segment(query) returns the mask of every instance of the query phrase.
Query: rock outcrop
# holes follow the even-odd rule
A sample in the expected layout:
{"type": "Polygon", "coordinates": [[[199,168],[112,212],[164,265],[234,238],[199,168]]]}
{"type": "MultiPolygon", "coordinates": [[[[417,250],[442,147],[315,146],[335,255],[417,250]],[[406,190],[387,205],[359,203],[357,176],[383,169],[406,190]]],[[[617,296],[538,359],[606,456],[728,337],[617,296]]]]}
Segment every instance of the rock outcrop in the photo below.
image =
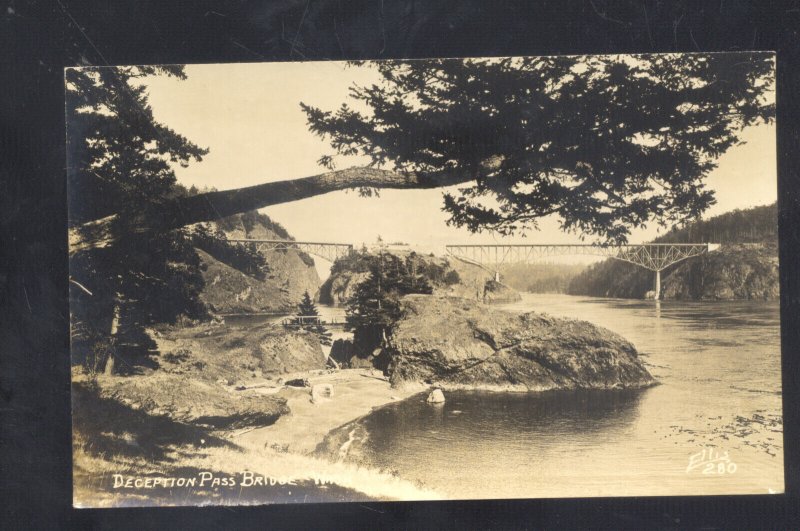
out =
{"type": "MultiPolygon", "coordinates": [[[[200,297],[212,312],[222,314],[256,313],[263,312],[283,312],[293,307],[291,295],[287,289],[281,289],[277,283],[268,280],[262,282],[232,267],[217,260],[204,251],[197,249],[205,285],[200,297]]],[[[298,302],[294,301],[295,307],[298,302]]]]}
{"type": "Polygon", "coordinates": [[[519,292],[507,285],[491,279],[484,282],[484,286],[482,300],[487,303],[500,302],[509,302],[522,300],[519,292]]]}
{"type": "Polygon", "coordinates": [[[350,368],[350,364],[352,359],[357,356],[357,352],[353,343],[352,339],[336,339],[332,344],[329,356],[340,368],[350,368]]]}
{"type": "MultiPolygon", "coordinates": [[[[318,292],[321,282],[312,257],[306,253],[294,250],[261,251],[261,253],[266,259],[270,269],[270,274],[265,282],[268,286],[272,286],[285,294],[284,298],[286,307],[290,311],[294,310],[306,290],[313,296],[318,292]]],[[[292,238],[283,231],[267,225],[270,219],[263,215],[258,218],[265,218],[265,222],[256,222],[251,225],[242,223],[238,226],[230,227],[222,227],[229,239],[251,239],[284,240],[292,238]]]]}
{"type": "Polygon", "coordinates": [[[324,304],[343,305],[353,296],[358,285],[370,276],[368,272],[352,271],[341,271],[330,276],[321,286],[319,298],[320,302],[324,304]]]}
{"type": "Polygon", "coordinates": [[[391,360],[388,371],[393,385],[402,385],[407,382],[424,382],[447,390],[457,388],[508,391],[543,391],[561,389],[615,389],[647,387],[656,383],[641,362],[633,345],[617,334],[584,321],[561,319],[537,313],[515,314],[494,309],[486,305],[463,299],[430,295],[410,295],[403,298],[404,317],[395,325],[389,346],[384,350],[391,360]]]}
{"type": "MultiPolygon", "coordinates": [[[[98,398],[121,407],[151,416],[170,418],[181,423],[205,426],[216,429],[234,429],[271,425],[281,416],[290,413],[285,398],[260,394],[255,390],[245,389],[245,385],[254,381],[273,380],[296,372],[326,369],[326,357],[315,334],[301,331],[289,332],[278,326],[262,325],[236,327],[214,323],[205,323],[192,328],[165,328],[161,332],[150,330],[158,346],[157,369],[142,369],[140,374],[125,377],[100,375],[95,379],[92,390],[98,398]]],[[[89,382],[89,377],[79,372],[73,372],[73,381],[89,382]]]]}
{"type": "Polygon", "coordinates": [[[274,377],[302,371],[326,369],[326,358],[316,334],[304,331],[288,331],[277,325],[262,324],[243,326],[217,325],[202,325],[198,328],[180,329],[161,334],[156,339],[161,354],[158,361],[162,371],[190,375],[194,378],[210,382],[221,380],[233,383],[245,382],[253,378],[274,377]]]}
{"type": "MultiPolygon", "coordinates": [[[[294,250],[261,251],[269,267],[269,276],[261,281],[221,262],[198,248],[205,285],[201,298],[214,313],[289,313],[294,311],[306,290],[313,296],[318,292],[321,282],[313,260],[308,254],[294,250]]],[[[236,215],[210,225],[223,231],[229,239],[250,239],[283,240],[292,239],[284,229],[262,214],[250,213],[246,215],[236,215]]]]}
{"type": "Polygon", "coordinates": [[[758,245],[727,245],[717,251],[693,260],[681,263],[664,278],[662,295],[663,299],[694,300],[777,300],[779,296],[779,276],[777,247],[758,245]]]}
{"type": "MultiPolygon", "coordinates": [[[[514,289],[500,282],[495,281],[492,273],[477,266],[460,260],[416,253],[409,251],[395,249],[384,253],[415,262],[420,272],[427,277],[436,294],[465,298],[486,302],[505,302],[521,300],[521,295],[514,289]]],[[[330,276],[322,285],[319,292],[320,303],[343,305],[351,298],[359,284],[369,277],[368,261],[376,256],[374,252],[362,252],[335,265],[330,276]]]]}

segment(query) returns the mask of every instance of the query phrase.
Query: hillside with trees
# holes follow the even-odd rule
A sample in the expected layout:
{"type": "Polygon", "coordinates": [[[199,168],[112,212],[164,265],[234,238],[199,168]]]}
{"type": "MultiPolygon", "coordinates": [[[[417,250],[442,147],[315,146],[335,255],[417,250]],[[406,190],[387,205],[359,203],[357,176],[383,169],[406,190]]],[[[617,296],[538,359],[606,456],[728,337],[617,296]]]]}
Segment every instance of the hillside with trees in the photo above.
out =
{"type": "MultiPolygon", "coordinates": [[[[686,225],[655,239],[654,243],[679,243],[702,242],[722,244],[717,251],[678,263],[662,272],[662,299],[719,300],[745,299],[773,300],[779,296],[777,224],[777,204],[743,210],[737,210],[686,225]]],[[[568,290],[569,294],[627,298],[644,298],[653,288],[653,272],[631,264],[610,259],[589,267],[571,281],[568,290]]]]}
{"type": "Polygon", "coordinates": [[[72,320],[72,350],[75,363],[88,363],[100,370],[114,371],[114,360],[122,360],[126,368],[154,345],[145,328],[156,324],[209,319],[211,312],[291,310],[306,289],[315,292],[320,282],[311,257],[295,251],[260,253],[251,246],[230,242],[230,238],[290,239],[285,229],[265,215],[250,210],[223,218],[216,216],[203,223],[143,232],[136,228],[136,221],[144,212],[173,202],[200,197],[213,191],[185,187],[177,183],[174,166],[199,162],[209,152],[155,119],[143,80],[151,76],[186,77],[181,66],[145,66],[135,67],[70,69],[66,71],[66,97],[70,228],[112,215],[119,244],[100,246],[73,254],[70,260],[70,308],[72,320]]]}

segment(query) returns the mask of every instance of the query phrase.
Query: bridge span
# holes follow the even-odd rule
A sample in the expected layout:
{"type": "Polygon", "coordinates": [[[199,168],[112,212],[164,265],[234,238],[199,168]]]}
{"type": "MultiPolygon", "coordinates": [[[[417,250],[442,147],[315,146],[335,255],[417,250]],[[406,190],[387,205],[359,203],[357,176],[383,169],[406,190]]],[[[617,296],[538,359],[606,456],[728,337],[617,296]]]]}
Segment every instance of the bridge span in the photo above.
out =
{"type": "MultiPolygon", "coordinates": [[[[495,279],[499,281],[499,266],[506,264],[525,263],[533,263],[544,258],[560,256],[577,255],[600,256],[630,263],[655,272],[654,292],[656,300],[660,297],[661,285],[661,271],[681,261],[714,251],[719,248],[719,244],[705,243],[650,243],[648,244],[614,245],[579,244],[457,244],[445,246],[446,253],[455,258],[482,268],[495,275],[495,279]]],[[[355,247],[351,244],[343,243],[256,239],[231,239],[232,242],[254,244],[258,251],[270,251],[293,250],[315,255],[332,262],[351,253],[355,247]]]]}
{"type": "Polygon", "coordinates": [[[700,243],[653,243],[633,245],[559,244],[455,245],[446,245],[447,254],[465,262],[474,264],[495,274],[495,280],[499,280],[498,266],[506,264],[523,263],[533,263],[547,257],[574,255],[588,255],[605,257],[630,263],[655,272],[654,292],[656,301],[660,298],[661,285],[660,276],[662,270],[681,261],[716,250],[720,244],[700,243]]]}
{"type": "Polygon", "coordinates": [[[271,251],[292,250],[299,251],[318,256],[328,261],[333,262],[337,259],[349,255],[353,248],[353,244],[341,243],[319,242],[311,242],[287,240],[245,239],[230,239],[231,242],[254,244],[258,252],[271,251]]]}

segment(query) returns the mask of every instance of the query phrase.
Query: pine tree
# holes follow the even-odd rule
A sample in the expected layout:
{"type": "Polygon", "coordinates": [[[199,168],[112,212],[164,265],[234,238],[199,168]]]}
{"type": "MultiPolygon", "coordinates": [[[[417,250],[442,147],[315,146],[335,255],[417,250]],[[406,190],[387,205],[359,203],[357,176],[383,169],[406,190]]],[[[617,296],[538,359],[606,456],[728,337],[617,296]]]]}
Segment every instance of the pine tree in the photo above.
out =
{"type": "Polygon", "coordinates": [[[104,360],[91,360],[92,365],[110,372],[122,344],[145,346],[148,341],[143,328],[150,323],[174,321],[180,314],[193,318],[203,317],[207,312],[198,297],[203,284],[198,257],[186,229],[169,230],[143,235],[134,230],[135,221],[145,212],[186,193],[177,185],[172,163],[187,165],[191,160],[199,161],[208,152],[154,119],[141,78],[154,75],[165,75],[184,78],[183,68],[177,66],[145,67],[66,69],[66,84],[69,203],[69,224],[73,226],[100,217],[115,215],[115,231],[122,236],[123,244],[95,249],[72,257],[70,261],[73,351],[90,356],[105,351],[104,360]]]}
{"type": "Polygon", "coordinates": [[[300,303],[298,306],[298,316],[307,317],[315,317],[319,315],[319,313],[314,302],[310,295],[310,293],[306,290],[300,303]]]}
{"type": "Polygon", "coordinates": [[[317,335],[321,344],[327,346],[332,345],[332,334],[320,323],[318,310],[309,292],[306,290],[298,306],[298,311],[297,315],[293,320],[293,324],[297,325],[302,329],[313,333],[317,335]]]}
{"type": "Polygon", "coordinates": [[[426,277],[414,273],[412,265],[415,263],[413,257],[409,257],[405,260],[393,254],[379,253],[379,255],[370,257],[369,276],[357,286],[354,294],[348,302],[346,322],[347,329],[354,332],[354,339],[359,349],[367,351],[386,344],[392,333],[393,326],[401,316],[400,298],[405,295],[415,293],[428,294],[432,293],[432,286],[426,277]]]}

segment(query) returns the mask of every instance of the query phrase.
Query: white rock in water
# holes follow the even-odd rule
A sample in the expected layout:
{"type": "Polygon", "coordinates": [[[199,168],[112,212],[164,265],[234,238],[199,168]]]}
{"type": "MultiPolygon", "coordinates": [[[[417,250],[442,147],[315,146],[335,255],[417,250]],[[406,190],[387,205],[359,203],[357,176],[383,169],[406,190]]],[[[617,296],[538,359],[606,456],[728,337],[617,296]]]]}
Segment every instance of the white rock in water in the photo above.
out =
{"type": "Polygon", "coordinates": [[[445,399],[444,395],[441,389],[434,389],[429,395],[427,399],[427,403],[444,403],[445,399]]]}

